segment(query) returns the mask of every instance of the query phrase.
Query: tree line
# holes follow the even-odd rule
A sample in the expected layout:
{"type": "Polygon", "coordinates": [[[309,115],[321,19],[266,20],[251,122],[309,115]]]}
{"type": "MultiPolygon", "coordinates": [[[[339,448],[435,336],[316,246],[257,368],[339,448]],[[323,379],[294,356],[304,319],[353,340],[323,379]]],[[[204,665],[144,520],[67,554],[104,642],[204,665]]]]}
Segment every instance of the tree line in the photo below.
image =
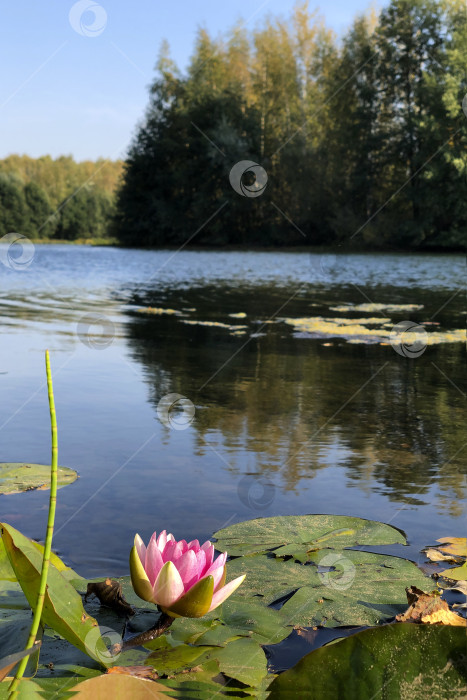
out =
{"type": "Polygon", "coordinates": [[[274,246],[327,244],[405,248],[457,249],[464,245],[467,225],[467,100],[461,105],[467,90],[467,17],[464,0],[393,0],[378,14],[357,17],[340,42],[318,17],[308,11],[306,2],[298,4],[290,19],[270,18],[250,32],[240,22],[225,37],[215,39],[200,29],[189,68],[183,75],[171,59],[167,44],[161,49],[146,115],[129,149],[111,231],[123,245],[148,246],[184,244],[274,246]],[[261,167],[239,166],[240,175],[231,169],[238,161],[252,161],[261,167]],[[228,176],[238,180],[235,192],[228,176]]]}
{"type": "Polygon", "coordinates": [[[49,156],[34,159],[27,156],[12,155],[0,161],[0,237],[11,232],[21,233],[34,240],[43,239],[75,240],[80,239],[99,239],[108,236],[110,223],[115,212],[115,192],[122,173],[122,163],[103,160],[78,162],[67,155],[54,160],[49,156]]]}

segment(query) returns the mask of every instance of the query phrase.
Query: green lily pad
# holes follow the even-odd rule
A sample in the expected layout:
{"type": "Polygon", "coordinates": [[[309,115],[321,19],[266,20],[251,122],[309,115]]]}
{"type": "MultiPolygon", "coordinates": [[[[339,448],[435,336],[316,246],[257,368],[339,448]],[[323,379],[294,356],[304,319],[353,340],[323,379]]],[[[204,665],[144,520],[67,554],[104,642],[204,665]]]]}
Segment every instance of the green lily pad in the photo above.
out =
{"type": "Polygon", "coordinates": [[[441,625],[421,625],[410,623],[398,623],[362,631],[335,643],[313,651],[302,659],[292,668],[279,675],[270,686],[270,700],[297,698],[309,700],[328,698],[344,698],[348,700],[368,700],[375,698],[422,700],[429,698],[464,698],[467,687],[467,668],[465,662],[467,649],[465,629],[441,625]]]}
{"type": "Polygon", "coordinates": [[[238,523],[218,531],[214,534],[215,546],[221,552],[226,551],[232,556],[273,552],[275,556],[293,556],[306,555],[308,551],[315,551],[325,548],[341,548],[359,545],[407,544],[403,534],[395,528],[383,523],[349,516],[323,515],[304,515],[302,516],[282,516],[256,519],[238,523]]]}
{"type": "MultiPolygon", "coordinates": [[[[187,667],[183,673],[176,674],[175,679],[167,681],[162,678],[159,682],[170,687],[182,691],[180,697],[190,697],[211,698],[229,691],[229,696],[238,697],[244,697],[245,688],[241,687],[241,691],[235,686],[242,684],[252,689],[256,689],[263,684],[268,675],[267,668],[267,662],[263,649],[253,639],[238,639],[221,648],[212,648],[206,647],[207,651],[200,653],[205,647],[197,647],[198,657],[198,663],[191,664],[194,668],[187,667]],[[193,692],[195,686],[198,690],[207,692],[196,696],[193,692]],[[219,671],[227,677],[229,685],[223,685],[227,682],[219,676],[219,671]]],[[[148,656],[148,662],[158,668],[155,655],[148,656]]],[[[181,647],[176,650],[179,659],[181,647]]],[[[254,692],[254,697],[259,697],[258,693],[254,692]]],[[[191,648],[183,645],[187,650],[191,648]]],[[[186,652],[182,652],[186,659],[186,652]]]]}
{"type": "Polygon", "coordinates": [[[210,654],[218,661],[220,670],[226,675],[237,680],[246,685],[254,686],[260,683],[267,674],[267,661],[263,649],[254,640],[248,639],[240,639],[230,643],[225,647],[210,654]]]}
{"type": "MultiPolygon", "coordinates": [[[[0,463],[0,494],[10,495],[35,490],[48,490],[50,487],[50,473],[51,469],[50,465],[43,465],[27,463],[0,463]]],[[[74,482],[78,477],[77,472],[69,468],[63,467],[58,467],[58,489],[74,482]]]]}
{"type": "Polygon", "coordinates": [[[176,673],[198,665],[208,659],[208,653],[213,647],[208,646],[204,647],[196,647],[184,644],[178,646],[172,647],[165,636],[163,636],[151,643],[152,652],[148,655],[144,661],[145,665],[150,665],[154,667],[160,675],[176,673]]]}
{"type": "Polygon", "coordinates": [[[341,553],[328,554],[320,552],[321,560],[329,565],[323,568],[313,565],[303,565],[291,560],[282,560],[262,555],[236,558],[229,563],[230,575],[235,576],[246,573],[246,579],[236,593],[239,599],[270,605],[286,599],[280,610],[284,624],[306,626],[376,625],[407,609],[406,588],[410,585],[432,588],[433,582],[410,561],[396,557],[353,550],[346,550],[341,553]]]}
{"type": "Polygon", "coordinates": [[[405,588],[411,584],[421,588],[432,587],[432,581],[411,562],[402,558],[345,548],[357,545],[380,545],[406,542],[400,531],[382,523],[344,516],[307,515],[303,516],[285,516],[251,520],[224,529],[216,533],[218,540],[215,546],[237,556],[227,564],[230,577],[246,574],[246,578],[235,594],[236,599],[280,608],[283,627],[294,625],[307,626],[374,625],[387,620],[407,608],[405,588]]]}

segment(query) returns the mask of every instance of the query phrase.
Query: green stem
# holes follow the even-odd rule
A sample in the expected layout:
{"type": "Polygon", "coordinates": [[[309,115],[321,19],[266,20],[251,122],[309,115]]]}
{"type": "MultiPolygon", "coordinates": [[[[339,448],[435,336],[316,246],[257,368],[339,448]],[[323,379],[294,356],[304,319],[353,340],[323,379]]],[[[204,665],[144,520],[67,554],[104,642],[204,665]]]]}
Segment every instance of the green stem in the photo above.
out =
{"type": "MultiPolygon", "coordinates": [[[[56,506],[57,480],[58,448],[57,429],[55,406],[49,354],[48,349],[45,353],[48,395],[50,414],[52,445],[50,495],[48,517],[43,559],[37,601],[29,636],[25,649],[29,649],[34,645],[41,620],[45,597],[48,571],[52,543],[56,506]]],[[[23,675],[27,665],[28,657],[24,657],[19,664],[14,678],[9,688],[10,698],[17,697],[17,687],[23,675]]]]}

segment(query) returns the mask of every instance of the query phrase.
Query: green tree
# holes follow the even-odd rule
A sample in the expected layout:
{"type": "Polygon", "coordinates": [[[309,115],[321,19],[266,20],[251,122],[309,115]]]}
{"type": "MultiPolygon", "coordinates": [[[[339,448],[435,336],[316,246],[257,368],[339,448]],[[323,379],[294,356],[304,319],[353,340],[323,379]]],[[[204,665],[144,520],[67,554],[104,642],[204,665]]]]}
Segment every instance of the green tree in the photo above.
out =
{"type": "Polygon", "coordinates": [[[113,204],[111,198],[107,195],[89,187],[80,189],[77,193],[63,202],[60,209],[60,216],[56,236],[60,239],[70,240],[100,238],[106,235],[109,222],[113,214],[113,204]]]}
{"type": "Polygon", "coordinates": [[[386,236],[396,244],[420,245],[433,230],[432,196],[439,184],[433,182],[426,167],[446,140],[449,127],[446,123],[442,100],[443,74],[447,67],[443,34],[442,6],[435,0],[394,0],[382,12],[377,30],[379,57],[378,77],[381,100],[379,127],[384,154],[380,166],[380,176],[384,185],[381,197],[385,200],[401,188],[396,200],[379,222],[382,227],[386,216],[390,223],[386,236]]]}
{"type": "Polygon", "coordinates": [[[332,243],[413,248],[460,247],[466,226],[466,121],[460,106],[466,91],[466,18],[462,0],[392,0],[379,16],[358,17],[339,45],[320,19],[310,13],[305,2],[298,4],[290,20],[270,19],[249,33],[239,24],[223,39],[213,40],[205,30],[200,30],[187,74],[183,76],[169,58],[167,46],[161,52],[145,118],[130,148],[119,193],[113,231],[125,245],[231,244],[284,245],[332,243]],[[229,171],[235,163],[252,160],[267,171],[268,185],[261,197],[241,197],[229,186],[229,171]]]}
{"type": "Polygon", "coordinates": [[[44,189],[33,181],[26,184],[24,188],[24,195],[26,207],[24,217],[24,230],[26,235],[32,238],[48,238],[52,237],[55,231],[58,217],[55,215],[50,203],[49,199],[44,189]]]}
{"type": "Polygon", "coordinates": [[[0,237],[10,233],[23,233],[26,211],[26,204],[23,191],[22,182],[17,177],[0,173],[0,237]]]}

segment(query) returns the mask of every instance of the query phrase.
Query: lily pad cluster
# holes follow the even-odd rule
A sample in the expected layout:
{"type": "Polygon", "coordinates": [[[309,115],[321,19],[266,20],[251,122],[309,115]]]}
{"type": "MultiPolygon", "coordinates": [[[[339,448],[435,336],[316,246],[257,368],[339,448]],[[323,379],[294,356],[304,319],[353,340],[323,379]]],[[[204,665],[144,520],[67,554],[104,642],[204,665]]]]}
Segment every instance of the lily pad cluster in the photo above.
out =
{"type": "MultiPolygon", "coordinates": [[[[200,618],[177,618],[162,636],[141,646],[112,654],[116,644],[152,627],[159,614],[155,606],[138,598],[128,577],[118,579],[122,596],[136,613],[126,620],[116,610],[99,604],[97,598],[82,605],[90,583],[64,564],[56,555],[52,557],[42,623],[41,648],[32,654],[25,680],[20,685],[33,697],[65,697],[71,688],[93,694],[125,685],[133,698],[146,691],[148,682],[157,697],[212,698],[214,694],[230,697],[280,697],[283,674],[277,677],[269,672],[265,649],[286,639],[297,628],[303,626],[380,625],[406,608],[405,586],[431,587],[432,581],[411,562],[399,557],[364,551],[366,547],[406,543],[403,532],[382,523],[344,516],[310,515],[259,519],[237,524],[214,533],[215,548],[232,556],[227,563],[227,579],[246,574],[246,579],[238,590],[219,607],[200,618]]],[[[24,646],[40,570],[41,546],[4,523],[0,552],[0,657],[19,651],[24,646]]],[[[343,640],[328,648],[331,653],[350,640],[343,640]]],[[[0,699],[8,686],[5,680],[0,686],[0,699]]]]}

